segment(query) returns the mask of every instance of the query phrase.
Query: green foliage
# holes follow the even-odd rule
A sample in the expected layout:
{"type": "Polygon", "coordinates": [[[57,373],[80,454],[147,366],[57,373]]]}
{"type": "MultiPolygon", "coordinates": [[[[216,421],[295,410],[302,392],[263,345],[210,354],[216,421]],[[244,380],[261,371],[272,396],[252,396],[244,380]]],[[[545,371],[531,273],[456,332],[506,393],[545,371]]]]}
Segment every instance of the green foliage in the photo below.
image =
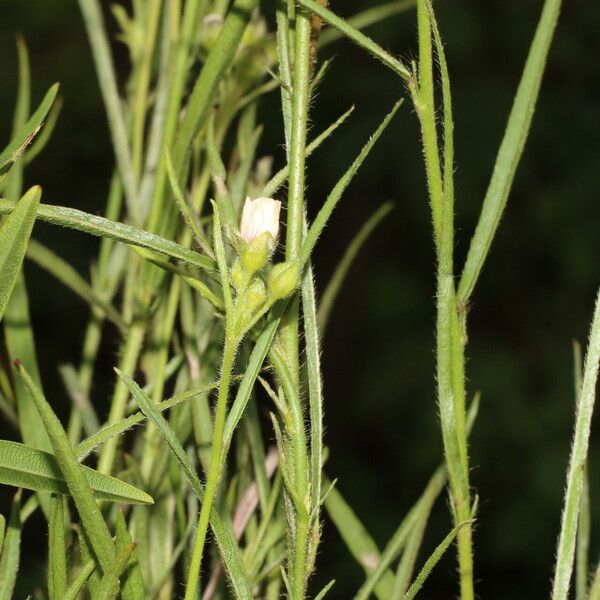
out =
{"type": "MultiPolygon", "coordinates": [[[[0,482],[4,484],[36,491],[47,492],[58,494],[69,494],[68,485],[57,460],[53,455],[16,442],[0,440],[0,482]]],[[[104,475],[88,467],[82,466],[80,468],[95,498],[115,502],[122,502],[136,504],[152,504],[153,500],[148,494],[123,481],[110,476],[104,475]]]]}
{"type": "MultiPolygon", "coordinates": [[[[0,517],[0,600],[13,596],[19,568],[22,523],[40,505],[48,522],[47,596],[52,600],[88,596],[94,600],[158,598],[239,598],[313,598],[310,576],[319,566],[319,546],[323,530],[322,505],[365,575],[355,600],[414,598],[447,550],[456,542],[461,600],[476,597],[472,539],[478,499],[471,486],[468,435],[478,407],[478,396],[466,414],[468,305],[500,222],[528,135],[561,2],[546,0],[459,282],[454,261],[455,234],[454,127],[450,74],[431,0],[400,0],[372,7],[345,21],[319,1],[277,2],[272,16],[255,0],[137,1],[112,7],[120,38],[128,50],[130,70],[117,78],[107,27],[98,0],[79,0],[107,115],[115,162],[104,217],[40,201],[41,187],[22,194],[24,168],[48,142],[60,109],[55,84],[30,117],[31,74],[26,45],[18,38],[19,86],[11,141],[0,155],[0,216],[0,306],[8,357],[15,366],[11,376],[0,366],[2,410],[17,426],[23,442],[0,440],[0,484],[35,491],[22,510],[18,491],[8,524],[0,517]],[[360,248],[393,206],[387,201],[364,224],[343,254],[318,304],[312,264],[317,243],[353,179],[404,101],[397,102],[315,212],[307,210],[308,198],[319,193],[308,186],[309,157],[345,122],[353,107],[309,143],[310,111],[319,109],[314,93],[333,66],[317,62],[317,49],[344,36],[383,63],[406,91],[419,123],[431,214],[436,276],[436,382],[444,461],[381,550],[334,484],[327,485],[322,471],[328,454],[340,449],[324,447],[325,418],[321,339],[341,287],[360,248]],[[57,416],[57,400],[43,394],[22,266],[25,255],[87,303],[90,311],[80,363],[59,368],[72,404],[67,428],[57,416]],[[30,238],[35,219],[102,239],[89,279],[51,249],[30,238]],[[360,30],[415,6],[419,53],[409,67],[360,30]],[[265,93],[280,89],[285,165],[273,175],[270,160],[256,157],[263,129],[257,108],[265,93]],[[447,482],[452,529],[413,577],[429,521],[447,482]],[[96,359],[107,335],[121,343],[111,398],[100,399],[93,385],[96,359]],[[253,221],[246,236],[244,198],[260,198],[270,207],[253,221]],[[261,416],[265,394],[272,403],[267,431],[261,416]],[[278,239],[280,206],[286,215],[285,240],[278,239]],[[98,450],[97,470],[84,464],[98,450]],[[73,500],[77,515],[70,514],[65,496],[73,500]],[[78,535],[78,548],[69,542],[74,529],[78,535]]],[[[554,579],[553,600],[568,599],[577,546],[577,599],[600,597],[600,575],[589,582],[590,503],[586,465],[600,351],[600,300],[599,296],[578,398],[576,423],[554,579]]],[[[313,597],[322,600],[335,584],[333,579],[313,597]]],[[[338,390],[331,390],[332,410],[341,407],[338,390]]]]}
{"type": "Polygon", "coordinates": [[[41,196],[41,191],[40,187],[35,187],[25,194],[15,209],[0,229],[0,320],[1,320],[17,280],[26,250],[30,235],[32,230],[41,196]]]}

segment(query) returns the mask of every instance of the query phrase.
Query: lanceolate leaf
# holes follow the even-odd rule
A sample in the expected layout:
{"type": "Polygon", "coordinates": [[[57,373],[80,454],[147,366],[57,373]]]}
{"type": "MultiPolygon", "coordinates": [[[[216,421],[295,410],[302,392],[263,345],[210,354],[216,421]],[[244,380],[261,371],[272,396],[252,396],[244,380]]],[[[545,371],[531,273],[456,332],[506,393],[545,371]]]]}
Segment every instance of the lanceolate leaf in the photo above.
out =
{"type": "Polygon", "coordinates": [[[64,500],[62,495],[52,496],[50,514],[48,544],[48,591],[50,600],[63,600],[66,593],[67,585],[67,574],[66,551],[64,517],[64,500]]]}
{"type": "Polygon", "coordinates": [[[107,569],[105,574],[101,581],[99,594],[98,595],[98,600],[115,600],[120,590],[119,579],[127,568],[131,557],[136,547],[136,543],[131,543],[117,551],[116,556],[111,566],[107,569]]]}
{"type": "MultiPolygon", "coordinates": [[[[136,553],[131,556],[127,568],[122,577],[121,592],[122,600],[144,600],[144,587],[140,565],[136,553]]],[[[117,514],[116,525],[116,542],[117,552],[121,551],[130,546],[133,542],[128,530],[126,522],[122,512],[120,510],[117,514]]]]}
{"type": "Polygon", "coordinates": [[[481,214],[471,242],[458,289],[458,299],[462,304],[467,302],[473,290],[488,253],[503,212],[529,132],[541,84],[547,57],[558,19],[562,0],[546,0],[527,59],[508,121],[504,137],[500,146],[487,192],[483,202],[481,214]]]}
{"type": "Polygon", "coordinates": [[[61,282],[87,303],[100,309],[104,315],[122,330],[128,329],[119,312],[108,302],[66,261],[37,241],[31,239],[27,252],[27,257],[61,282]]]}
{"type": "Polygon", "coordinates": [[[20,502],[21,492],[19,491],[14,497],[10,518],[2,546],[2,553],[0,557],[0,600],[11,600],[19,566],[20,556],[21,531],[20,508],[20,502]]]}
{"type": "Polygon", "coordinates": [[[373,147],[396,113],[403,101],[399,100],[394,106],[388,115],[387,115],[346,172],[336,184],[326,200],[311,226],[303,242],[300,256],[301,264],[305,264],[310,256],[318,238],[324,229],[334,209],[354,176],[373,147]]]}
{"type": "Polygon", "coordinates": [[[1,320],[16,282],[23,260],[35,219],[41,196],[41,189],[37,186],[30,189],[17,204],[14,210],[6,220],[0,229],[0,318],[1,320]]]}
{"type": "MultiPolygon", "coordinates": [[[[96,236],[108,238],[132,245],[138,246],[159,252],[203,269],[216,269],[212,260],[194,251],[187,249],[172,241],[123,223],[116,222],[99,216],[89,214],[79,210],[60,206],[40,205],[37,212],[37,218],[46,222],[84,232],[96,236]]],[[[0,198],[0,214],[7,214],[12,212],[17,204],[0,198]]]]}
{"type": "Polygon", "coordinates": [[[40,129],[55,99],[58,92],[59,85],[56,82],[49,90],[36,111],[12,139],[8,146],[4,149],[0,155],[0,181],[31,142],[40,129]]]}
{"type": "MultiPolygon", "coordinates": [[[[56,459],[52,454],[38,450],[17,442],[0,440],[0,483],[22,488],[59,494],[69,494],[69,490],[56,459]]],[[[116,478],[102,474],[86,466],[80,466],[96,499],[134,504],[153,504],[153,499],[143,491],[131,485],[116,478]]]]}
{"type": "MultiPolygon", "coordinates": [[[[123,381],[144,413],[154,424],[169,446],[174,456],[182,468],[194,492],[202,503],[204,496],[204,489],[196,472],[180,442],[171,428],[158,409],[138,385],[126,374],[117,370],[117,374],[123,381]]],[[[212,509],[210,522],[224,563],[230,578],[236,597],[245,600],[250,600],[253,596],[237,543],[236,543],[231,525],[223,523],[217,509],[212,509]]]]}
{"type": "Polygon", "coordinates": [[[85,532],[104,571],[111,566],[115,551],[111,535],[99,507],[93,497],[89,483],[85,475],[85,471],[77,461],[65,431],[56,415],[42,393],[20,361],[15,361],[14,365],[18,374],[27,388],[46,429],[58,464],[72,496],[82,522],[85,532]]]}

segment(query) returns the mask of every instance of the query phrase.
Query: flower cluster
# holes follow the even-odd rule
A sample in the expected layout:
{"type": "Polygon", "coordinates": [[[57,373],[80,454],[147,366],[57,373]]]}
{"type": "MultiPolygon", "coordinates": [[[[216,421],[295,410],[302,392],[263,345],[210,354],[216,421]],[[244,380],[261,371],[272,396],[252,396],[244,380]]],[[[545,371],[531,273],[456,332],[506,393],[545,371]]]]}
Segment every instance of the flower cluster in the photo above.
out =
{"type": "Polygon", "coordinates": [[[238,308],[239,329],[247,329],[263,315],[275,301],[288,297],[297,287],[299,280],[299,270],[296,262],[283,262],[272,265],[271,259],[275,249],[280,227],[281,202],[270,198],[258,198],[254,200],[247,198],[244,204],[239,233],[242,241],[239,253],[231,268],[231,278],[236,291],[236,304],[238,308]]]}

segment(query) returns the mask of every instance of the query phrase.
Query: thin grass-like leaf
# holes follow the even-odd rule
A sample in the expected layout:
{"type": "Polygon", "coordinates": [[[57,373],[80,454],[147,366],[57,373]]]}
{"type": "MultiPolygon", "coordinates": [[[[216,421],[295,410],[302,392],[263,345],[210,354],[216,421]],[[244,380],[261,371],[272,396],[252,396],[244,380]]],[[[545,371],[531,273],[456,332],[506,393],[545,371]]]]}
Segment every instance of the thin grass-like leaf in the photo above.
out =
{"type": "MultiPolygon", "coordinates": [[[[201,503],[204,497],[204,489],[193,466],[175,434],[160,412],[148,397],[128,375],[117,370],[118,375],[128,388],[144,413],[154,424],[167,443],[174,456],[182,468],[192,488],[201,503]]],[[[253,596],[249,582],[242,561],[239,549],[230,526],[225,524],[221,519],[217,511],[213,508],[210,518],[210,522],[232,585],[237,598],[251,600],[253,596]]]]}
{"type": "Polygon", "coordinates": [[[131,543],[118,550],[116,555],[112,563],[106,571],[101,581],[99,592],[97,596],[97,600],[116,600],[120,590],[120,578],[128,566],[130,559],[136,548],[137,544],[131,543]]]}
{"type": "MultiPolygon", "coordinates": [[[[144,600],[145,597],[144,586],[140,564],[135,553],[131,557],[122,577],[121,584],[121,594],[122,600],[144,600]]],[[[116,536],[115,541],[117,552],[122,551],[131,546],[133,542],[130,534],[122,511],[118,511],[116,521],[116,536]]]]}
{"type": "Polygon", "coordinates": [[[18,277],[34,223],[41,196],[41,189],[38,185],[29,190],[17,204],[15,209],[6,220],[0,229],[0,321],[3,316],[18,277]]]}
{"type": "Polygon", "coordinates": [[[364,34],[315,0],[299,0],[299,4],[339,31],[346,37],[362,48],[380,61],[392,70],[403,79],[407,81],[411,79],[411,73],[402,63],[402,62],[391,55],[375,42],[364,34]]]}
{"type": "MultiPolygon", "coordinates": [[[[354,110],[354,106],[352,106],[333,123],[320,134],[311,142],[306,146],[305,155],[307,158],[352,114],[354,110]]],[[[265,185],[261,193],[261,197],[272,197],[286,181],[289,175],[289,165],[286,165],[275,174],[265,185]]]]}
{"type": "Polygon", "coordinates": [[[233,312],[233,302],[225,251],[222,234],[220,214],[217,204],[213,201],[212,203],[213,209],[213,243],[219,271],[224,302],[226,319],[230,322],[233,312]]]}
{"type": "Polygon", "coordinates": [[[321,336],[323,336],[334,304],[341,287],[345,280],[351,266],[362,246],[373,231],[392,209],[394,205],[390,202],[386,202],[378,208],[368,220],[364,224],[348,246],[329,281],[322,295],[318,308],[318,325],[321,336]]]}
{"type": "MultiPolygon", "coordinates": [[[[136,413],[111,425],[107,425],[102,428],[95,434],[82,441],[76,448],[75,453],[80,461],[95,449],[110,439],[145,421],[147,416],[141,412],[136,413]]],[[[160,413],[179,404],[211,391],[218,387],[218,383],[213,383],[200,387],[185,391],[159,403],[156,408],[160,413]]]]}
{"type": "Polygon", "coordinates": [[[88,560],[84,565],[66,592],[63,598],[65,600],[78,600],[83,589],[88,580],[96,569],[96,564],[94,560],[88,560]]]}
{"type": "Polygon", "coordinates": [[[43,123],[55,100],[59,89],[59,84],[55,83],[48,91],[37,109],[29,119],[17,132],[9,144],[0,155],[0,182],[16,161],[35,137],[42,127],[43,123]]]}
{"type": "Polygon", "coordinates": [[[40,390],[21,362],[15,361],[15,367],[18,374],[25,384],[43,421],[53,449],[56,460],[79,513],[86,534],[103,569],[107,569],[111,566],[114,554],[114,546],[111,535],[100,510],[94,499],[91,488],[82,466],[78,463],[68,439],[67,435],[60,422],[40,390]]]}
{"type": "Polygon", "coordinates": [[[404,101],[400,100],[394,106],[365,145],[353,163],[336,184],[321,208],[314,221],[311,225],[301,247],[300,258],[301,264],[305,264],[311,254],[318,239],[325,227],[333,211],[343,194],[365,159],[404,101]]]}
{"type": "Polygon", "coordinates": [[[430,480],[422,496],[408,512],[382,552],[381,558],[375,568],[369,575],[355,596],[353,600],[367,600],[374,589],[379,579],[384,574],[395,559],[406,546],[410,535],[418,521],[426,518],[430,511],[432,506],[444,487],[446,480],[445,470],[439,467],[430,480]]]}
{"type": "Polygon", "coordinates": [[[316,595],[314,600],[322,600],[324,599],[328,591],[332,588],[335,583],[336,579],[332,579],[329,583],[325,585],[323,589],[316,595]]]}
{"type": "Polygon", "coordinates": [[[234,432],[245,410],[247,404],[252,392],[254,384],[257,378],[274,338],[278,328],[280,319],[276,317],[264,328],[256,342],[250,357],[236,395],[226,419],[223,436],[223,444],[226,451],[229,447],[233,438],[234,432]]]}
{"type": "Polygon", "coordinates": [[[66,550],[64,515],[64,500],[62,495],[54,495],[51,501],[51,508],[49,526],[48,549],[48,592],[50,600],[63,600],[66,593],[67,585],[67,573],[66,550]]]}
{"type": "MultiPolygon", "coordinates": [[[[0,483],[32,490],[60,494],[70,494],[70,489],[55,456],[46,452],[15,442],[0,439],[0,483]]],[[[88,467],[80,466],[81,470],[94,496],[99,499],[115,502],[138,504],[153,504],[152,498],[143,491],[114,477],[102,474],[88,467]]]]}
{"type": "Polygon", "coordinates": [[[600,358],[600,291],[597,297],[583,373],[583,377],[577,409],[574,434],[567,476],[567,485],[560,533],[558,543],[552,595],[553,600],[566,600],[568,597],[573,568],[583,477],[583,471],[587,458],[592,415],[594,409],[596,388],[600,358]]]}
{"type": "Polygon", "coordinates": [[[21,492],[18,491],[13,500],[8,526],[5,533],[2,548],[2,553],[0,557],[0,600],[11,600],[17,575],[19,568],[20,558],[21,534],[22,524],[20,518],[20,510],[21,492]]]}
{"type": "Polygon", "coordinates": [[[116,77],[111,55],[110,45],[106,31],[100,3],[96,0],[79,0],[79,6],[82,13],[91,47],[101,91],[107,115],[116,161],[124,189],[129,215],[137,223],[140,218],[140,207],[137,201],[135,175],[122,104],[117,88],[116,77]]]}
{"type": "Polygon", "coordinates": [[[100,427],[98,418],[94,408],[86,392],[82,389],[78,373],[72,365],[62,365],[59,369],[64,385],[75,408],[79,414],[86,434],[90,436],[96,433],[100,427]]]}
{"type": "Polygon", "coordinates": [[[310,419],[310,452],[312,525],[315,529],[315,534],[309,544],[311,555],[316,555],[316,544],[319,540],[320,522],[319,518],[321,503],[322,475],[323,463],[323,391],[321,367],[321,349],[317,319],[316,296],[312,267],[310,260],[303,277],[301,289],[303,321],[305,337],[306,365],[306,370],[308,382],[308,399],[310,419]]]}
{"type": "Polygon", "coordinates": [[[51,108],[40,132],[35,137],[31,145],[26,151],[24,158],[26,164],[31,163],[46,147],[51,137],[54,130],[63,105],[62,97],[57,97],[51,108]]]}
{"type": "Polygon", "coordinates": [[[404,600],[412,600],[420,590],[433,569],[453,542],[461,528],[468,523],[460,523],[454,527],[436,548],[424,565],[404,597],[404,600]]]}
{"type": "MultiPolygon", "coordinates": [[[[416,4],[416,0],[393,0],[393,1],[366,9],[350,17],[346,20],[347,24],[357,30],[362,30],[372,25],[413,8],[416,4]]],[[[340,30],[333,28],[329,28],[321,33],[319,37],[319,47],[322,48],[344,37],[344,35],[340,30]]]]}
{"type": "Polygon", "coordinates": [[[70,264],[43,245],[35,240],[31,240],[27,252],[27,257],[54,277],[87,303],[100,309],[103,315],[119,327],[122,331],[126,331],[127,325],[118,311],[108,302],[103,299],[98,293],[70,264]]]}
{"type": "MultiPolygon", "coordinates": [[[[48,223],[73,229],[96,236],[113,239],[121,242],[155,251],[198,267],[202,269],[214,270],[215,266],[212,260],[196,252],[187,249],[172,241],[123,223],[115,222],[99,216],[90,214],[71,208],[41,204],[38,209],[37,218],[48,223]]],[[[10,214],[16,207],[15,203],[0,198],[0,214],[10,214]]]]}
{"type": "Polygon", "coordinates": [[[510,114],[502,143],[501,143],[475,232],[472,238],[458,289],[458,302],[464,305],[470,298],[490,248],[507,201],[531,125],[549,50],[558,19],[562,0],[546,0],[527,59],[510,114]]]}
{"type": "MultiPolygon", "coordinates": [[[[325,507],[328,513],[350,552],[363,568],[367,575],[373,572],[381,560],[381,554],[377,545],[361,522],[335,486],[330,489],[325,501],[325,507]]],[[[373,591],[379,600],[388,600],[394,585],[394,575],[388,568],[376,582],[373,591]]]]}
{"type": "Polygon", "coordinates": [[[81,528],[77,528],[77,532],[79,549],[82,561],[85,566],[93,563],[95,567],[87,576],[82,585],[87,582],[88,589],[91,600],[97,600],[98,591],[99,591],[102,573],[101,567],[99,562],[94,556],[93,550],[84,532],[81,528]]]}
{"type": "Polygon", "coordinates": [[[184,269],[163,259],[163,257],[144,248],[134,247],[135,251],[146,260],[161,268],[178,276],[197,292],[204,298],[213,304],[217,309],[222,311],[224,307],[223,301],[219,298],[213,292],[205,283],[195,276],[193,276],[184,269]]]}
{"type": "MultiPolygon", "coordinates": [[[[178,135],[173,150],[174,165],[185,164],[185,158],[191,147],[193,140],[200,129],[206,124],[213,99],[222,76],[231,65],[253,12],[258,4],[258,0],[235,0],[232,5],[225,19],[219,35],[206,60],[189,98],[187,109],[178,131],[178,135]]],[[[178,172],[178,178],[182,173],[178,172]]]]}
{"type": "Polygon", "coordinates": [[[201,231],[197,216],[193,212],[185,198],[177,180],[170,153],[169,148],[165,146],[165,156],[167,173],[173,194],[175,200],[187,226],[190,228],[197,242],[201,245],[207,245],[204,236],[201,231]]]}

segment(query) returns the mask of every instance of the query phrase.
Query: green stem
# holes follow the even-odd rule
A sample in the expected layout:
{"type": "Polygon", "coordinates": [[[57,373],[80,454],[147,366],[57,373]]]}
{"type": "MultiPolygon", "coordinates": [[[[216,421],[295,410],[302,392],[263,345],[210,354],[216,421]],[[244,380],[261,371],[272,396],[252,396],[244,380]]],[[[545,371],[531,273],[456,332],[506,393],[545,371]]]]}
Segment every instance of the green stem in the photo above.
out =
{"type": "MultiPolygon", "coordinates": [[[[290,169],[287,220],[286,257],[287,261],[298,260],[303,239],[305,168],[307,122],[310,94],[310,46],[311,26],[309,14],[301,9],[295,13],[295,32],[293,85],[289,161],[290,169]]],[[[292,436],[295,468],[295,495],[302,502],[306,502],[308,487],[306,438],[299,391],[299,301],[297,297],[291,304],[288,312],[283,320],[280,335],[291,377],[291,389],[286,393],[292,414],[296,415],[294,431],[290,432],[292,436]]],[[[306,506],[296,506],[296,517],[295,538],[293,542],[293,564],[290,564],[290,577],[293,596],[294,600],[303,600],[305,595],[307,558],[309,527],[309,511],[306,506]]]]}
{"type": "Polygon", "coordinates": [[[222,460],[223,435],[226,418],[226,410],[232,371],[239,340],[227,330],[225,339],[219,388],[214,421],[214,429],[210,465],[203,502],[201,507],[185,593],[185,600],[192,600],[196,599],[196,593],[209,521],[213,503],[220,479],[222,460]]]}
{"type": "Polygon", "coordinates": [[[436,244],[439,244],[439,240],[441,225],[442,199],[443,193],[435,110],[431,30],[428,10],[425,2],[421,0],[418,4],[419,70],[418,89],[415,93],[414,84],[409,84],[412,94],[414,103],[421,125],[427,181],[430,199],[434,232],[436,244]]]}
{"type": "Polygon", "coordinates": [[[143,156],[144,136],[148,99],[148,92],[152,69],[152,62],[155,46],[162,4],[162,0],[151,0],[149,8],[147,27],[145,33],[145,43],[142,60],[139,70],[133,101],[132,154],[132,159],[136,177],[139,181],[141,174],[143,156]]]}
{"type": "MultiPolygon", "coordinates": [[[[146,325],[145,321],[139,320],[134,322],[126,340],[119,366],[119,370],[127,374],[134,374],[145,334],[146,325]]],[[[123,418],[129,393],[128,389],[119,377],[116,382],[115,389],[113,395],[107,424],[110,425],[119,421],[123,418]]],[[[118,436],[107,441],[101,452],[98,464],[98,471],[105,474],[109,474],[112,470],[119,441],[118,436]]]]}

